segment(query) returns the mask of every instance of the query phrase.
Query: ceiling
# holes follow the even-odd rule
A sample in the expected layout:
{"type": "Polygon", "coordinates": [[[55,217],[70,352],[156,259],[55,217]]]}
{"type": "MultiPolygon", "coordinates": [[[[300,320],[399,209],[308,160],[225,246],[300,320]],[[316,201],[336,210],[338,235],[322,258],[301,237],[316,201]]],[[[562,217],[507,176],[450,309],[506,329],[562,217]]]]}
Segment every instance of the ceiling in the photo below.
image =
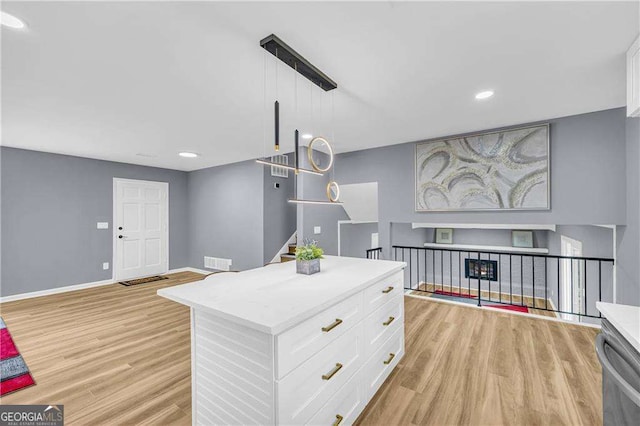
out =
{"type": "Polygon", "coordinates": [[[183,170],[193,170],[272,154],[273,129],[272,104],[277,95],[280,102],[284,151],[293,149],[293,128],[329,137],[338,153],[486,129],[623,106],[625,102],[625,52],[638,33],[640,12],[636,2],[397,3],[393,2],[322,3],[122,2],[2,2],[2,9],[23,19],[29,27],[25,32],[2,28],[2,145],[14,147],[183,170]],[[260,40],[273,32],[338,83],[338,89],[327,93],[280,65],[258,45],[260,40]],[[493,88],[495,96],[481,102],[474,98],[475,92],[493,88]],[[176,156],[180,150],[202,154],[198,159],[187,159],[176,156]]]}

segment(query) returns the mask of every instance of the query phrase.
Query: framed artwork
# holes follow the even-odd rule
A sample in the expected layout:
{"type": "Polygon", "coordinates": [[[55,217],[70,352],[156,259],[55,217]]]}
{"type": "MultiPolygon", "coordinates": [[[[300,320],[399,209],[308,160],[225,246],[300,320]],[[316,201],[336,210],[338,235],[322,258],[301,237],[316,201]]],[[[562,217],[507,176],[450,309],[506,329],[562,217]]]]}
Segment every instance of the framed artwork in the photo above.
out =
{"type": "Polygon", "coordinates": [[[519,128],[468,136],[417,143],[415,154],[415,208],[417,212],[451,211],[542,210],[550,209],[549,124],[519,128]]]}
{"type": "Polygon", "coordinates": [[[514,230],[512,233],[512,247],[529,248],[533,248],[533,231],[527,231],[514,230]]]}
{"type": "Polygon", "coordinates": [[[452,244],[453,242],[453,229],[449,228],[436,228],[436,243],[447,244],[452,244]]]}

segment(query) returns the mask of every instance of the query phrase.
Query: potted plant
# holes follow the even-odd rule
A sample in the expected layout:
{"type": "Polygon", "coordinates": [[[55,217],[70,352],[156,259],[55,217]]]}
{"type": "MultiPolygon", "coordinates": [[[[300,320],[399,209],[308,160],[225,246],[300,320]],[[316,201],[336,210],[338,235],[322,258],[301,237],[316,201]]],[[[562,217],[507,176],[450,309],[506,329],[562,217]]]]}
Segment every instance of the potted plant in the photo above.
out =
{"type": "Polygon", "coordinates": [[[303,246],[298,246],[295,253],[296,259],[296,272],[302,274],[310,275],[315,273],[320,272],[320,260],[324,254],[323,249],[317,246],[317,241],[307,239],[303,239],[303,246]]]}

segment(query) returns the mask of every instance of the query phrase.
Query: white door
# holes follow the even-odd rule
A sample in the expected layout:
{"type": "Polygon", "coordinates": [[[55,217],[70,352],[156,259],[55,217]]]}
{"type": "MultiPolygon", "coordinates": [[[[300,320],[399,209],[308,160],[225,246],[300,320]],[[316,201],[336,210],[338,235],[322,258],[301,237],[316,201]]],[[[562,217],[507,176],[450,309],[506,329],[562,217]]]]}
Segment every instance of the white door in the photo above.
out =
{"type": "MultiPolygon", "coordinates": [[[[562,281],[561,310],[567,312],[580,313],[584,313],[584,290],[583,261],[579,259],[563,259],[562,276],[562,281]]],[[[561,256],[582,257],[583,253],[582,244],[580,241],[561,235],[561,256]]],[[[575,320],[579,321],[579,317],[563,313],[562,317],[566,319],[575,320]]]]}
{"type": "Polygon", "coordinates": [[[168,183],[122,179],[114,178],[114,280],[119,281],[164,273],[168,272],[168,183]]]}

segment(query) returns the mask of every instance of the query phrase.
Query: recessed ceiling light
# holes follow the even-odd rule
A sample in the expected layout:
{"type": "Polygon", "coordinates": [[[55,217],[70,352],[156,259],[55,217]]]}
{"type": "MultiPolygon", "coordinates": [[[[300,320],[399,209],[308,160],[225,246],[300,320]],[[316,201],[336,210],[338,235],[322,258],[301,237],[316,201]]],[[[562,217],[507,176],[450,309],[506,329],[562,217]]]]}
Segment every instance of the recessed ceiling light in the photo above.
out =
{"type": "Polygon", "coordinates": [[[486,99],[494,95],[494,92],[491,90],[486,90],[488,91],[483,91],[476,94],[475,97],[477,100],[486,99]]]}
{"type": "Polygon", "coordinates": [[[305,139],[310,139],[314,136],[313,135],[306,133],[304,134],[302,134],[302,138],[305,139]]]}
{"type": "Polygon", "coordinates": [[[15,29],[22,29],[26,26],[24,22],[18,18],[12,15],[2,11],[0,17],[0,24],[7,27],[15,29]]]}
{"type": "Polygon", "coordinates": [[[190,152],[180,152],[178,155],[182,157],[189,158],[195,158],[199,156],[198,154],[190,152]]]}

